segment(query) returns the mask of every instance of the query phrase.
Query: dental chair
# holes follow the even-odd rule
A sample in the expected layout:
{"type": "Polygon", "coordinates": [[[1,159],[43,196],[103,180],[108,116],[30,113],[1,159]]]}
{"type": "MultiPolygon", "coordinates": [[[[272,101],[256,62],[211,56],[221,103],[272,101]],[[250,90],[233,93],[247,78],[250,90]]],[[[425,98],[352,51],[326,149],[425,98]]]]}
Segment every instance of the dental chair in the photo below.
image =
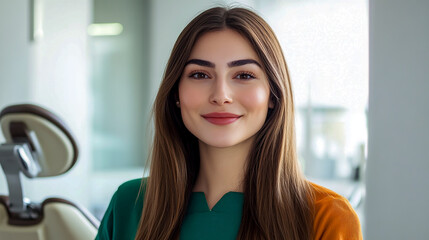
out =
{"type": "Polygon", "coordinates": [[[86,211],[69,201],[58,198],[49,198],[40,203],[35,203],[24,197],[21,181],[22,174],[29,178],[34,178],[56,176],[63,174],[72,168],[78,157],[78,148],[75,140],[65,124],[54,114],[38,106],[28,104],[16,105],[7,107],[0,112],[0,120],[1,130],[6,141],[5,143],[0,143],[0,163],[5,175],[10,196],[0,196],[0,240],[51,240],[55,239],[68,240],[78,240],[94,239],[100,222],[86,211]]]}

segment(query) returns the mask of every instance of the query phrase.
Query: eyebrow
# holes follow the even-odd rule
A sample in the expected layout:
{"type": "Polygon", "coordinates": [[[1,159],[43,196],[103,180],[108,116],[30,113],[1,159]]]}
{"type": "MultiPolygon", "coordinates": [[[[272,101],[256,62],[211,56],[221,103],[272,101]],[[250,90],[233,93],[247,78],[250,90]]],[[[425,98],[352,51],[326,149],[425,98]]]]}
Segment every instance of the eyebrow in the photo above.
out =
{"type": "MultiPolygon", "coordinates": [[[[244,65],[249,64],[255,64],[261,68],[262,68],[261,66],[256,60],[252,59],[244,59],[240,60],[232,61],[228,63],[227,62],[228,67],[235,67],[244,65]]],[[[205,60],[197,59],[191,59],[186,62],[185,66],[189,64],[195,64],[201,66],[214,68],[215,66],[215,64],[211,62],[205,60]]]]}
{"type": "Polygon", "coordinates": [[[185,65],[186,67],[189,64],[195,64],[201,66],[214,68],[215,66],[215,64],[211,62],[199,59],[191,59],[187,61],[185,65]]]}

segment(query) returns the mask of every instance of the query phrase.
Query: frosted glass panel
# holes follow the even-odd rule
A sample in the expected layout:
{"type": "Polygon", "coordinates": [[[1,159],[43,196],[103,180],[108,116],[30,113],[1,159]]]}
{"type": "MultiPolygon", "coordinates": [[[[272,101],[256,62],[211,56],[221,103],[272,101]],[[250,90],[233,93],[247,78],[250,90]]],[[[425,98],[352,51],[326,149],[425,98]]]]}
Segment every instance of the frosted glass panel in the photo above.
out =
{"type": "Polygon", "coordinates": [[[97,171],[127,169],[144,166],[147,156],[148,142],[147,144],[146,128],[149,116],[150,103],[148,99],[148,84],[147,77],[148,73],[147,60],[148,37],[147,2],[133,0],[121,1],[107,0],[101,1],[95,0],[94,5],[94,18],[93,23],[103,26],[121,26],[121,31],[113,35],[91,36],[91,48],[92,68],[91,86],[93,99],[92,118],[92,143],[93,169],[97,171]]]}

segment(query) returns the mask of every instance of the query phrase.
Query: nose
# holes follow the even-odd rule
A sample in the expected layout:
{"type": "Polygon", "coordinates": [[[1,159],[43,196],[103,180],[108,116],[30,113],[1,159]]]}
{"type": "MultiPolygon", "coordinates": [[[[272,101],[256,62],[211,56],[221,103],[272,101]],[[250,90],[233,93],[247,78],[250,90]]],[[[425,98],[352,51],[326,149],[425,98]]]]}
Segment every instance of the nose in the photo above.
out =
{"type": "Polygon", "coordinates": [[[213,85],[212,90],[213,88],[212,93],[209,98],[210,102],[213,104],[221,105],[228,104],[233,102],[231,95],[230,89],[227,82],[226,78],[217,78],[213,85]]]}

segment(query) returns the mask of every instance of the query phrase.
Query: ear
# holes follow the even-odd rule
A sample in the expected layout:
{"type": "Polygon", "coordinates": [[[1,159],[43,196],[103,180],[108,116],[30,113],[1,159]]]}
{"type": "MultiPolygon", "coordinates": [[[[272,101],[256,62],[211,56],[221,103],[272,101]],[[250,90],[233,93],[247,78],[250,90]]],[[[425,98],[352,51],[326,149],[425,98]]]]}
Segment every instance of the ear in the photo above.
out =
{"type": "Polygon", "coordinates": [[[269,100],[269,106],[268,104],[269,109],[273,109],[274,107],[274,103],[271,97],[269,100]]]}
{"type": "Polygon", "coordinates": [[[175,94],[174,92],[174,97],[176,105],[176,106],[180,108],[180,100],[178,92],[176,92],[175,94]]]}

